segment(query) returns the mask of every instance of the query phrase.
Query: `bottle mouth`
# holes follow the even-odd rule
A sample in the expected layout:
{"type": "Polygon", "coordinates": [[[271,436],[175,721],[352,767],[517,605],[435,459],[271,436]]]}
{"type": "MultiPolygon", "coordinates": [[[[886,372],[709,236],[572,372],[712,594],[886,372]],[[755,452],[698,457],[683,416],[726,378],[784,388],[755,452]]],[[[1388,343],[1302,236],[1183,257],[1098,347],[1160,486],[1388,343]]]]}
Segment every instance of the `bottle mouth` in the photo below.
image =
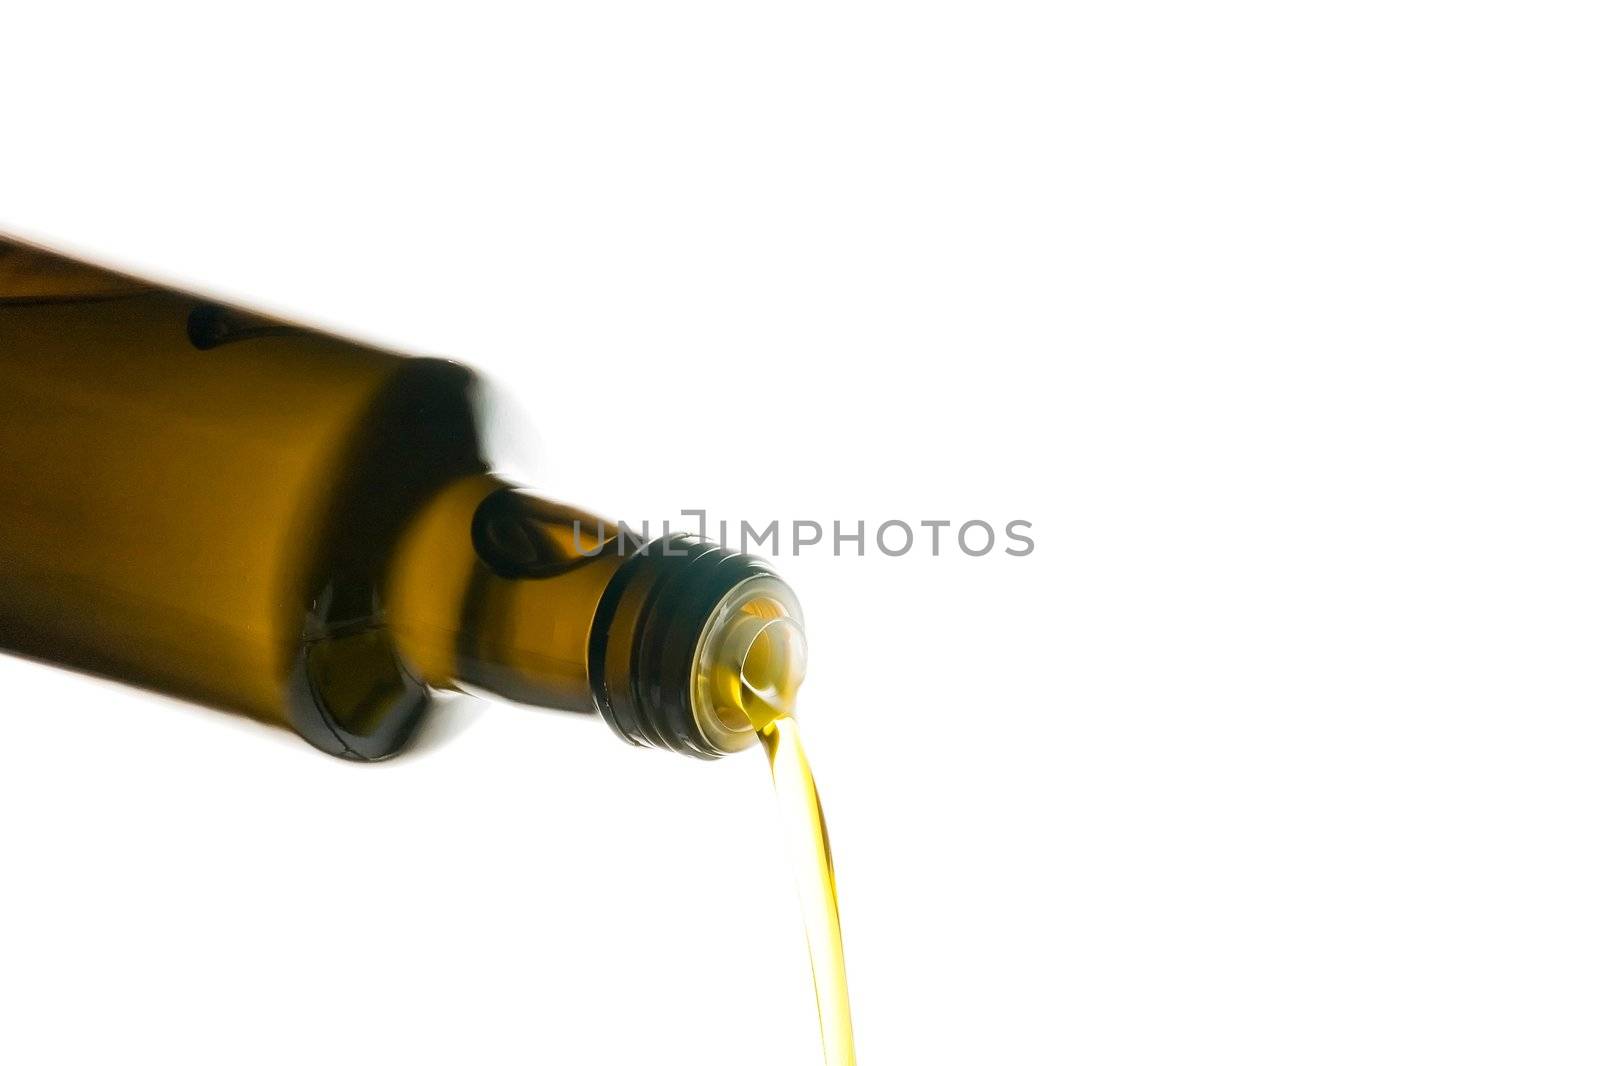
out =
{"type": "Polygon", "coordinates": [[[806,666],[806,646],[799,604],[791,590],[776,578],[764,575],[749,578],[733,588],[723,598],[704,627],[696,654],[696,666],[691,698],[696,723],[711,744],[724,751],[736,751],[753,744],[758,733],[775,719],[792,713],[806,666]]]}
{"type": "Polygon", "coordinates": [[[802,618],[796,597],[763,560],[682,535],[673,535],[645,545],[615,573],[602,596],[590,630],[588,662],[590,686],[596,708],[618,735],[636,745],[660,747],[711,760],[754,744],[759,729],[790,711],[805,669],[806,653],[802,618]]]}

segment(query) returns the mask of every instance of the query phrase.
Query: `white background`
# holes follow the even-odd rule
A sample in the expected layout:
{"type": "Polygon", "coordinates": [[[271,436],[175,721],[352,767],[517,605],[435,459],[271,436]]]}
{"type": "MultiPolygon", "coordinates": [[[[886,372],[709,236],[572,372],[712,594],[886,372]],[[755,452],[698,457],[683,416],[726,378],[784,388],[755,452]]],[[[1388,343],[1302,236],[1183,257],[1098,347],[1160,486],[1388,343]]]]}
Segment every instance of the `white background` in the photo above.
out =
{"type": "MultiPolygon", "coordinates": [[[[634,520],[701,506],[730,519],[1030,519],[1034,555],[781,558],[807,609],[813,660],[802,711],[833,830],[864,1063],[1570,1063],[1600,1056],[1596,676],[1600,615],[1597,388],[1597,35],[1586,4],[647,4],[387,7],[31,4],[5,12],[0,70],[0,228],[81,254],[491,373],[526,419],[525,460],[539,491],[634,520]]],[[[621,746],[598,721],[457,699],[413,754],[380,767],[350,767],[263,727],[12,659],[0,660],[0,1060],[9,1063],[818,1063],[803,943],[757,755],[712,765],[621,746]]]]}

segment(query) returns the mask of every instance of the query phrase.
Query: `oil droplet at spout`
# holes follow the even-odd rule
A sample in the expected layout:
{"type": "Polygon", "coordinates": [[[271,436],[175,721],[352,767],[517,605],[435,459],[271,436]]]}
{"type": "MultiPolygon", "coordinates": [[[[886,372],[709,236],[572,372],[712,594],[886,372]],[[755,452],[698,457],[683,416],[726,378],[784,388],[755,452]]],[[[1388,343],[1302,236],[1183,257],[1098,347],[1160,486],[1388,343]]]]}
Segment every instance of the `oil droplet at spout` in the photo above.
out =
{"type": "Polygon", "coordinates": [[[768,721],[758,733],[768,757],[784,835],[802,908],[827,1066],[854,1066],[856,1061],[833,864],[826,825],[812,774],[793,718],[782,714],[768,721]]]}

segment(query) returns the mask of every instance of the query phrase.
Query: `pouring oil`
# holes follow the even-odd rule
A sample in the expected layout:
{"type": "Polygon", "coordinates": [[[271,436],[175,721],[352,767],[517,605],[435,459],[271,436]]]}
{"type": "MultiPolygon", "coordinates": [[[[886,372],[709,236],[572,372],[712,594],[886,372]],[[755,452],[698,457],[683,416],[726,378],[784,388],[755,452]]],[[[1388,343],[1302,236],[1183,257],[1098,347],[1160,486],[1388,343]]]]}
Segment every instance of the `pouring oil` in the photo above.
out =
{"type": "Polygon", "coordinates": [[[0,236],[0,650],[135,684],[291,729],[325,752],[350,760],[383,760],[401,751],[427,710],[433,690],[467,686],[514,701],[599,715],[625,741],[708,759],[764,744],[803,908],[828,1066],[855,1062],[831,855],[814,783],[791,714],[806,660],[799,604],[764,561],[677,535],[643,543],[622,528],[526,493],[496,476],[482,450],[475,375],[455,362],[408,357],[98,268],[0,236]]]}
{"type": "Polygon", "coordinates": [[[855,1066],[855,1053],[834,872],[825,820],[813,777],[793,718],[786,715],[773,719],[759,733],[768,757],[781,819],[802,908],[826,1061],[829,1066],[855,1066]]]}
{"type": "Polygon", "coordinates": [[[773,579],[758,576],[732,591],[713,617],[699,653],[700,678],[696,693],[698,709],[711,720],[710,727],[730,730],[726,742],[731,748],[753,733],[765,750],[771,771],[780,822],[802,909],[825,1057],[828,1066],[855,1066],[855,1052],[834,870],[825,819],[815,783],[792,712],[805,669],[805,643],[798,605],[787,587],[773,579]]]}

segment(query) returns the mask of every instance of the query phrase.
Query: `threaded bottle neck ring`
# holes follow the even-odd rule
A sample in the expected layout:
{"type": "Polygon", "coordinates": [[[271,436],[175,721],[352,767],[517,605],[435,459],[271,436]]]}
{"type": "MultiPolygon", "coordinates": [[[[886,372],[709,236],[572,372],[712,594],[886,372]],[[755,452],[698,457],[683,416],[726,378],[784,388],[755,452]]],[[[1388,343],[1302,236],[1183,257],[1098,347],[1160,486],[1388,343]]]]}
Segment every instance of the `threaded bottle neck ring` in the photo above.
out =
{"type": "Polygon", "coordinates": [[[757,557],[735,553],[698,538],[677,534],[652,541],[633,555],[610,581],[601,599],[591,627],[588,649],[588,674],[596,707],[609,726],[622,738],[636,745],[663,748],[711,760],[730,752],[716,743],[696,719],[693,689],[701,636],[720,603],[735,587],[757,576],[776,577],[771,567],[757,557]]]}

